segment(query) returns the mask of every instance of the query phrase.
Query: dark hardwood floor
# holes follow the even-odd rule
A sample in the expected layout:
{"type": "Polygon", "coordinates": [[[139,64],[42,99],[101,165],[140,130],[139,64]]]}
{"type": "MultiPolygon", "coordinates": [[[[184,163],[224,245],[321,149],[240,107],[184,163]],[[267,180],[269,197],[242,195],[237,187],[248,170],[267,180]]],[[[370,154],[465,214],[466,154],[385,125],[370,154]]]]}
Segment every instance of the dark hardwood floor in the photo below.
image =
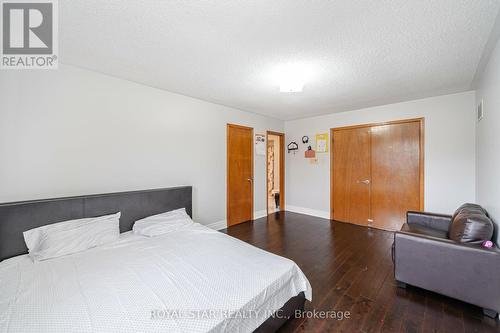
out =
{"type": "Polygon", "coordinates": [[[393,239],[393,233],[287,212],[280,212],[258,220],[230,227],[223,232],[263,249],[294,260],[308,277],[313,289],[313,301],[306,304],[306,310],[350,311],[352,318],[343,320],[325,319],[293,319],[283,326],[280,332],[480,332],[500,332],[499,321],[483,316],[480,308],[446,297],[414,287],[403,289],[396,287],[393,275],[393,267],[390,250],[393,239]]]}

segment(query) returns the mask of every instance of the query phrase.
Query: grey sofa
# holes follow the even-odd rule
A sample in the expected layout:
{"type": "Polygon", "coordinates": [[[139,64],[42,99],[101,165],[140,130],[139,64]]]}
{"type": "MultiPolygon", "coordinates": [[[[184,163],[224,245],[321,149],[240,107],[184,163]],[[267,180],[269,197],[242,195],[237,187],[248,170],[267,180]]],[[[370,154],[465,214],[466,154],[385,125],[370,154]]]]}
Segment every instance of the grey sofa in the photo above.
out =
{"type": "MultiPolygon", "coordinates": [[[[401,231],[396,232],[393,247],[393,256],[395,267],[395,278],[399,287],[406,287],[406,284],[422,288],[482,307],[485,315],[495,318],[500,311],[500,251],[497,247],[486,248],[475,242],[467,241],[468,243],[458,242],[449,238],[450,233],[458,233],[452,228],[453,220],[458,218],[456,212],[454,216],[417,212],[407,212],[407,223],[403,225],[401,231]]],[[[473,205],[475,210],[480,206],[473,205]]]]}

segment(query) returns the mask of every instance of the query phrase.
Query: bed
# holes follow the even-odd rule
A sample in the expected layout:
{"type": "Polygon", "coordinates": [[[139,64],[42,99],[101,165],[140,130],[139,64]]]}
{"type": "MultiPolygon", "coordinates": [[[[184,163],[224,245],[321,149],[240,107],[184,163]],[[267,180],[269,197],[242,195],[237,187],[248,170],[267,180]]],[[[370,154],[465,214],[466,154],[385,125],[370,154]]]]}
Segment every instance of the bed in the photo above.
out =
{"type": "Polygon", "coordinates": [[[195,223],[187,228],[155,237],[145,237],[131,232],[134,221],[152,215],[184,207],[191,216],[192,212],[191,186],[165,189],[129,192],[35,201],[0,205],[0,266],[0,332],[253,332],[271,332],[276,330],[297,310],[303,309],[305,299],[311,299],[311,287],[306,277],[293,261],[267,252],[224,234],[195,223]],[[118,241],[70,255],[34,263],[26,253],[22,232],[43,225],[73,219],[107,214],[122,211],[120,222],[121,235],[118,241]]]}

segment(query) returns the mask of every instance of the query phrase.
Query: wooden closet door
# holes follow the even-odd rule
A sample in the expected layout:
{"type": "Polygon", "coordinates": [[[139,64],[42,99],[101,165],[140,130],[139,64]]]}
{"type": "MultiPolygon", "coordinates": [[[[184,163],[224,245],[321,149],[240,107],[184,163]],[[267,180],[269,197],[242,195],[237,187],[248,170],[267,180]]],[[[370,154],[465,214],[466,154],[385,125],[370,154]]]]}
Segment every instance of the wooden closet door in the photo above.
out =
{"type": "Polygon", "coordinates": [[[371,130],[372,134],[371,139],[372,151],[371,155],[372,167],[372,182],[371,203],[373,226],[379,228],[389,230],[399,230],[405,221],[407,210],[420,210],[420,153],[420,141],[420,121],[416,121],[379,126],[374,126],[371,130]]]}
{"type": "Polygon", "coordinates": [[[366,226],[370,217],[370,157],[371,153],[370,146],[370,128],[357,128],[353,129],[349,129],[334,131],[332,137],[333,141],[332,145],[334,154],[333,157],[333,185],[332,189],[333,203],[333,219],[339,221],[353,223],[366,226]]]}

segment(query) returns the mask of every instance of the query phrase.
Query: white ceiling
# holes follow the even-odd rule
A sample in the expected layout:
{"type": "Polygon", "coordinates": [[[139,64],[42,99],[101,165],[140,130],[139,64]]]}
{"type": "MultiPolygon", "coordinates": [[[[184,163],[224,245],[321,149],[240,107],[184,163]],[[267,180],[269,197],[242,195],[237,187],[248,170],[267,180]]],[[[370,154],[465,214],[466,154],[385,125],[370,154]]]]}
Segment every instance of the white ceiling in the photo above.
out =
{"type": "Polygon", "coordinates": [[[104,1],[100,0],[61,0],[59,4],[61,62],[78,66],[174,92],[233,107],[286,120],[468,90],[497,15],[500,4],[500,0],[338,0],[334,1],[290,0],[250,0],[246,1],[224,0],[203,1],[171,0],[167,1],[141,0],[104,1]],[[272,75],[277,65],[290,62],[306,64],[314,69],[313,74],[302,93],[282,94],[272,75]]]}

